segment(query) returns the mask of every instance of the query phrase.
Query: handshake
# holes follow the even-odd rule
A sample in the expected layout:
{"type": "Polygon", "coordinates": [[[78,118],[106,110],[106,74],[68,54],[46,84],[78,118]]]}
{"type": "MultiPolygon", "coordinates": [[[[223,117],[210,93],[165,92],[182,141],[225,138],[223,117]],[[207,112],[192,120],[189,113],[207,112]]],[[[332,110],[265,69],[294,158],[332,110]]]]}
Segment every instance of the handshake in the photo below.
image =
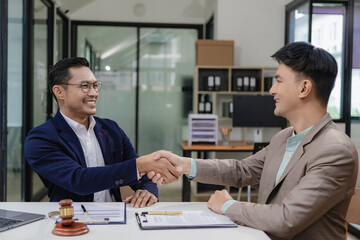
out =
{"type": "Polygon", "coordinates": [[[189,174],[191,165],[190,163],[190,159],[185,157],[180,157],[168,151],[161,150],[144,156],[142,156],[136,159],[137,168],[141,176],[145,174],[155,183],[160,184],[168,184],[172,182],[177,181],[178,177],[184,174],[189,174]]]}

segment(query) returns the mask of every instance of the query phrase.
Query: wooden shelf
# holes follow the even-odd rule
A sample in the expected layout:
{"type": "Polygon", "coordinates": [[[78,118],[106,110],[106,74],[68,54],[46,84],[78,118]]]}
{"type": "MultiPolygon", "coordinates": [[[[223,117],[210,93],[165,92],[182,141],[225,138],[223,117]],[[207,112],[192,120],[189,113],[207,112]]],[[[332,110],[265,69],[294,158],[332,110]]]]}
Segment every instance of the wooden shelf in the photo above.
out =
{"type": "Polygon", "coordinates": [[[198,113],[199,95],[209,95],[212,103],[212,113],[216,114],[220,117],[222,114],[221,107],[219,107],[221,102],[225,101],[229,102],[232,101],[229,97],[233,95],[269,95],[268,90],[269,89],[265,89],[265,77],[274,77],[276,73],[276,68],[270,67],[252,67],[230,66],[196,66],[195,69],[193,93],[193,105],[194,113],[198,113]],[[242,76],[254,77],[256,81],[255,91],[234,91],[234,85],[235,77],[244,77],[242,76]],[[206,81],[208,76],[219,76],[221,79],[221,85],[217,88],[221,91],[208,91],[206,81]]]}

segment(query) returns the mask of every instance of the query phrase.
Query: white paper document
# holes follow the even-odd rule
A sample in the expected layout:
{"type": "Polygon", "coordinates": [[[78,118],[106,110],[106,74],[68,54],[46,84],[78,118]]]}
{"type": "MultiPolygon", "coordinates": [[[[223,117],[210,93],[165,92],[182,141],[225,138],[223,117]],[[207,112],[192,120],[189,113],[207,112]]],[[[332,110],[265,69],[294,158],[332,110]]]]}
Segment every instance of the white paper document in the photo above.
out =
{"type": "MultiPolygon", "coordinates": [[[[126,224],[126,213],[125,215],[126,206],[124,202],[115,202],[111,203],[109,202],[105,202],[100,204],[96,204],[89,202],[80,203],[76,201],[73,205],[74,211],[74,215],[73,219],[76,221],[81,222],[88,224],[126,224]]],[[[61,221],[61,218],[56,221],[59,222],[61,221]]]]}
{"type": "Polygon", "coordinates": [[[210,210],[196,210],[192,211],[187,209],[186,211],[182,211],[182,215],[152,215],[141,213],[136,213],[136,218],[141,229],[147,230],[154,229],[191,228],[206,228],[229,227],[238,227],[229,217],[215,213],[210,210]]]}

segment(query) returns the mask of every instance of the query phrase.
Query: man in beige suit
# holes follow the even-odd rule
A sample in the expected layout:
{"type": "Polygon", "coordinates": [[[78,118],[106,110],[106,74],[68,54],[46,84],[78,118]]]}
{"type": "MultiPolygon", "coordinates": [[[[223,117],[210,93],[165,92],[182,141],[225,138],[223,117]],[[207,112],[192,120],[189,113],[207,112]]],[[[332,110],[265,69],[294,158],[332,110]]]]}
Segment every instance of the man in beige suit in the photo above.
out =
{"type": "MultiPolygon", "coordinates": [[[[226,190],[217,191],[209,198],[208,207],[218,213],[227,215],[237,223],[263,230],[273,239],[346,239],[346,232],[347,226],[345,217],[351,197],[354,192],[358,168],[358,156],[356,148],[348,136],[338,129],[327,112],[327,103],[334,84],[337,73],[337,65],[335,59],[326,51],[303,42],[298,42],[287,45],[271,56],[278,61],[279,65],[276,75],[277,80],[269,91],[274,98],[275,108],[275,115],[285,117],[290,123],[291,127],[282,130],[272,138],[268,147],[251,156],[240,161],[234,159],[220,160],[195,160],[177,156],[168,152],[162,151],[162,156],[167,158],[176,166],[177,170],[187,175],[195,181],[213,184],[230,185],[239,187],[260,183],[258,203],[240,202],[233,200],[226,190]]],[[[160,176],[151,173],[154,182],[160,182],[160,176]]]]}

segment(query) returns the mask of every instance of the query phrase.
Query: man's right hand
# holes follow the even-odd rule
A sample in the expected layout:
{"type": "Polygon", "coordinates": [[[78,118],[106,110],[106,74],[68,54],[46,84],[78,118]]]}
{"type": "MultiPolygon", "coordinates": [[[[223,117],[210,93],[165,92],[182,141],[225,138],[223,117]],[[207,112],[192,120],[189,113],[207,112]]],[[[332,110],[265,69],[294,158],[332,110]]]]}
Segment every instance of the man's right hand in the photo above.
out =
{"type": "MultiPolygon", "coordinates": [[[[190,172],[191,165],[190,163],[190,159],[185,157],[180,157],[168,151],[162,150],[157,152],[156,153],[156,157],[159,158],[166,158],[175,167],[176,171],[182,175],[183,174],[189,174],[190,172]]],[[[147,175],[154,183],[161,184],[168,184],[160,173],[155,171],[150,171],[147,175]]]]}
{"type": "Polygon", "coordinates": [[[182,173],[178,172],[175,168],[169,161],[169,160],[165,158],[158,154],[158,152],[154,152],[154,153],[143,156],[140,157],[136,159],[136,162],[139,173],[141,173],[145,174],[151,172],[155,172],[159,174],[163,180],[162,182],[163,184],[167,184],[176,181],[178,177],[182,175],[182,173]]]}

